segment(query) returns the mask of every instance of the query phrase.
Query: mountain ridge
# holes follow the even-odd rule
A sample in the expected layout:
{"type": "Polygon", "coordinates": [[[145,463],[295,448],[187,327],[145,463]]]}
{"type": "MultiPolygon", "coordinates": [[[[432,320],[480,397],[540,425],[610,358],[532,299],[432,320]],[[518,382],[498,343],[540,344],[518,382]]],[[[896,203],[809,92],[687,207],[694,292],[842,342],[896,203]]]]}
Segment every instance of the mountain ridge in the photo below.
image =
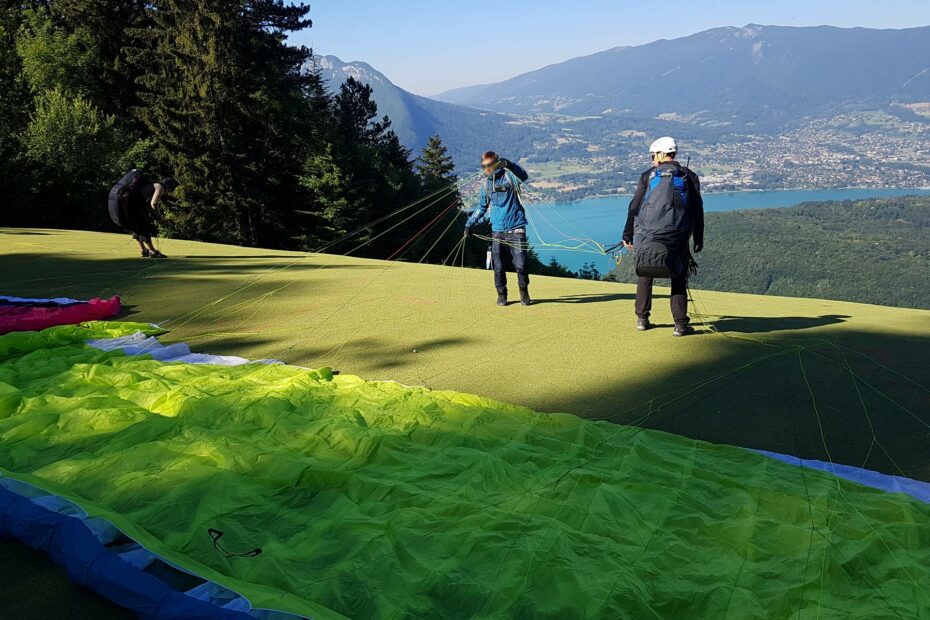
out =
{"type": "Polygon", "coordinates": [[[501,82],[466,87],[440,94],[441,101],[407,92],[365,62],[345,63],[335,57],[317,57],[332,92],[350,75],[372,84],[380,113],[389,115],[402,142],[416,152],[430,134],[440,134],[460,169],[472,169],[481,151],[488,149],[543,165],[537,188],[553,200],[629,191],[646,163],[642,155],[655,135],[678,136],[712,191],[812,187],[913,187],[929,183],[930,167],[923,164],[930,151],[930,26],[902,29],[768,26],[752,25],[710,29],[678,39],[663,39],[639,46],[616,47],[546,66],[501,82]],[[832,152],[844,164],[829,171],[813,165],[815,150],[832,152]],[[899,153],[909,153],[906,164],[900,160],[899,153]]]}
{"type": "Polygon", "coordinates": [[[340,86],[349,76],[370,85],[373,90],[373,97],[378,106],[378,116],[388,116],[401,142],[415,153],[423,146],[431,135],[439,134],[457,163],[461,166],[468,162],[476,162],[481,152],[498,144],[508,144],[513,157],[524,156],[536,135],[532,128],[520,129],[511,124],[513,120],[509,115],[475,109],[439,101],[412,93],[396,85],[386,76],[364,60],[347,62],[333,55],[314,55],[306,69],[319,71],[331,93],[338,93],[340,86]]]}
{"type": "MultiPolygon", "coordinates": [[[[770,26],[751,24],[743,27],[721,27],[674,39],[662,39],[638,46],[614,48],[549,65],[500,82],[453,89],[437,95],[438,100],[501,112],[519,113],[606,114],[622,109],[652,116],[664,113],[700,114],[720,120],[756,113],[775,122],[793,121],[842,102],[886,102],[900,98],[915,100],[930,98],[930,26],[902,29],[770,26]],[[655,92],[674,93],[671,97],[655,98],[655,92]],[[651,65],[656,69],[650,73],[642,70],[651,65]]],[[[738,119],[734,124],[760,123],[755,119],[738,119]]]]}

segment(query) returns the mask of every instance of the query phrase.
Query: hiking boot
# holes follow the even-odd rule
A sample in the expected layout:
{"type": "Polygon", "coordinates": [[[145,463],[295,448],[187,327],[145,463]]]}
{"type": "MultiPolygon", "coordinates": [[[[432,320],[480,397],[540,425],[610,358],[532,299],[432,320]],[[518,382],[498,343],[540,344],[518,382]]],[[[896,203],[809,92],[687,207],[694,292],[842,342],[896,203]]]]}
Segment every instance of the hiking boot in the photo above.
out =
{"type": "Polygon", "coordinates": [[[637,322],[636,329],[640,331],[645,331],[651,328],[651,324],[648,317],[638,317],[637,322]]]}
{"type": "Polygon", "coordinates": [[[141,253],[141,257],[145,258],[150,257],[151,254],[149,250],[147,249],[142,249],[141,253]]]}
{"type": "Polygon", "coordinates": [[[160,259],[164,259],[168,257],[156,249],[155,251],[150,252],[150,257],[153,258],[160,259]]]}
{"type": "Polygon", "coordinates": [[[506,290],[502,291],[498,290],[497,305],[502,307],[507,305],[507,299],[508,295],[506,290]]]}
{"type": "Polygon", "coordinates": [[[527,288],[520,288],[520,297],[521,299],[520,303],[524,306],[528,306],[532,304],[532,301],[529,295],[527,288]]]}
{"type": "Polygon", "coordinates": [[[678,337],[694,334],[695,332],[694,328],[687,324],[683,325],[676,325],[675,330],[674,328],[673,336],[678,337]]]}

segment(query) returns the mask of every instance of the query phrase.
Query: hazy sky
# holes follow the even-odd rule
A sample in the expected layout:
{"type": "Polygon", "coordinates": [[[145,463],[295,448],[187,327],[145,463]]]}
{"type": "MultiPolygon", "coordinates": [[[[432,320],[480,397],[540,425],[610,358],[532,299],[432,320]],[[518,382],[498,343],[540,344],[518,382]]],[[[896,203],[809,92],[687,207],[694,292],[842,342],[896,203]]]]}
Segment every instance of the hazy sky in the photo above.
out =
{"type": "Polygon", "coordinates": [[[749,23],[804,26],[826,24],[845,27],[897,28],[930,25],[930,0],[695,0],[669,3],[640,0],[519,0],[488,2],[385,0],[317,0],[310,2],[313,27],[292,37],[295,42],[311,46],[317,53],[335,55],[346,61],[365,60],[400,86],[418,94],[432,95],[454,87],[499,81],[548,64],[618,46],[642,44],[662,38],[675,38],[719,26],[742,26],[749,23]]]}

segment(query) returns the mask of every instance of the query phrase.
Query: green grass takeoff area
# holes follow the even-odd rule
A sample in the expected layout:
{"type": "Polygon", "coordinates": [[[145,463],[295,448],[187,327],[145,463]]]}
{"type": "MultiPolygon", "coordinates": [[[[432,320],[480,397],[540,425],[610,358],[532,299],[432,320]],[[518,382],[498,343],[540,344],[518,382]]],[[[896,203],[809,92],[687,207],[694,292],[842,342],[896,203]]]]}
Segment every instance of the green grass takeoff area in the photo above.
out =
{"type": "MultiPolygon", "coordinates": [[[[760,449],[928,482],[930,415],[930,312],[815,300],[695,292],[700,335],[672,340],[670,327],[637,334],[632,319],[632,286],[536,277],[532,285],[538,306],[496,308],[489,274],[475,270],[164,241],[165,262],[139,260],[123,236],[38,230],[0,232],[0,293],[23,296],[123,296],[125,320],[0,336],[0,473],[72,502],[110,523],[165,561],[244,596],[253,606],[313,617],[921,617],[930,615],[928,502],[756,453],[760,449]],[[283,360],[284,364],[207,365],[153,360],[144,346],[133,355],[91,347],[86,341],[141,332],[157,333],[162,346],[185,342],[198,352],[283,360]]],[[[661,297],[652,318],[661,325],[669,321],[661,297]]]]}

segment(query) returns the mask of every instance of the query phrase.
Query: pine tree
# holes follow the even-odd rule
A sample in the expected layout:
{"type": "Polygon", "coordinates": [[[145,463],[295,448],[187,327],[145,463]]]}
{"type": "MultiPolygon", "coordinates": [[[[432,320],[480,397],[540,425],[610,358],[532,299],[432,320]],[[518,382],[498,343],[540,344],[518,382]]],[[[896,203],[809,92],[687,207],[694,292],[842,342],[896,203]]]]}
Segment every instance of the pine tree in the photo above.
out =
{"type": "Polygon", "coordinates": [[[417,173],[427,189],[441,186],[456,182],[457,177],[454,173],[455,169],[455,164],[440,136],[438,134],[430,137],[417,160],[416,167],[417,173]]]}
{"type": "MultiPolygon", "coordinates": [[[[425,262],[441,262],[454,251],[462,238],[466,216],[462,210],[460,193],[453,187],[458,181],[453,160],[439,135],[433,135],[428,140],[416,162],[416,171],[426,195],[435,195],[438,208],[428,213],[440,212],[451,204],[455,204],[448,213],[440,217],[431,230],[424,234],[422,240],[411,246],[411,254],[419,253],[418,260],[422,258],[425,262]]],[[[432,215],[425,220],[427,224],[436,215],[432,215]]]]}
{"type": "MultiPolygon", "coordinates": [[[[308,192],[315,212],[325,222],[312,246],[329,242],[415,199],[420,191],[420,185],[413,171],[409,152],[391,129],[391,122],[386,116],[377,122],[378,110],[371,87],[350,77],[342,86],[332,102],[333,127],[329,144],[323,151],[312,154],[305,162],[301,183],[308,192]]],[[[333,251],[345,251],[365,243],[358,251],[363,255],[385,258],[412,233],[419,220],[414,218],[392,230],[397,221],[385,222],[383,226],[372,227],[355,236],[344,246],[336,246],[333,251]]]]}
{"type": "Polygon", "coordinates": [[[340,87],[340,91],[335,98],[335,110],[336,120],[341,131],[341,137],[345,140],[358,143],[373,144],[378,138],[390,125],[390,121],[385,117],[383,126],[373,122],[378,110],[377,104],[372,97],[373,91],[370,85],[363,83],[350,76],[340,87]]]}
{"type": "Polygon", "coordinates": [[[7,2],[0,5],[0,163],[0,204],[5,205],[0,210],[0,221],[4,225],[20,225],[27,221],[29,189],[33,184],[35,172],[25,156],[25,145],[23,139],[29,122],[32,103],[29,86],[22,72],[22,62],[16,50],[17,34],[23,21],[24,13],[18,3],[7,2]]]}
{"type": "Polygon", "coordinates": [[[586,262],[577,273],[576,277],[580,279],[591,280],[601,280],[602,276],[595,263],[593,262],[586,262]]]}
{"type": "Polygon", "coordinates": [[[286,33],[310,26],[306,4],[287,5],[281,0],[254,0],[232,3],[221,0],[154,0],[149,11],[150,27],[132,30],[133,47],[128,56],[141,73],[141,106],[136,112],[152,134],[161,153],[181,182],[181,201],[170,220],[178,231],[188,236],[220,238],[238,243],[280,245],[285,205],[295,203],[296,179],[305,145],[303,136],[312,134],[307,102],[318,75],[301,71],[310,51],[286,45],[286,33]]]}
{"type": "Polygon", "coordinates": [[[125,49],[130,42],[126,34],[126,29],[144,26],[147,20],[145,5],[137,0],[54,0],[47,3],[56,24],[66,31],[80,33],[90,39],[92,48],[99,57],[99,63],[93,81],[89,83],[99,92],[95,102],[104,113],[117,116],[121,122],[131,127],[138,138],[143,126],[127,112],[129,108],[138,105],[136,80],[139,76],[132,66],[126,62],[125,49]]]}

